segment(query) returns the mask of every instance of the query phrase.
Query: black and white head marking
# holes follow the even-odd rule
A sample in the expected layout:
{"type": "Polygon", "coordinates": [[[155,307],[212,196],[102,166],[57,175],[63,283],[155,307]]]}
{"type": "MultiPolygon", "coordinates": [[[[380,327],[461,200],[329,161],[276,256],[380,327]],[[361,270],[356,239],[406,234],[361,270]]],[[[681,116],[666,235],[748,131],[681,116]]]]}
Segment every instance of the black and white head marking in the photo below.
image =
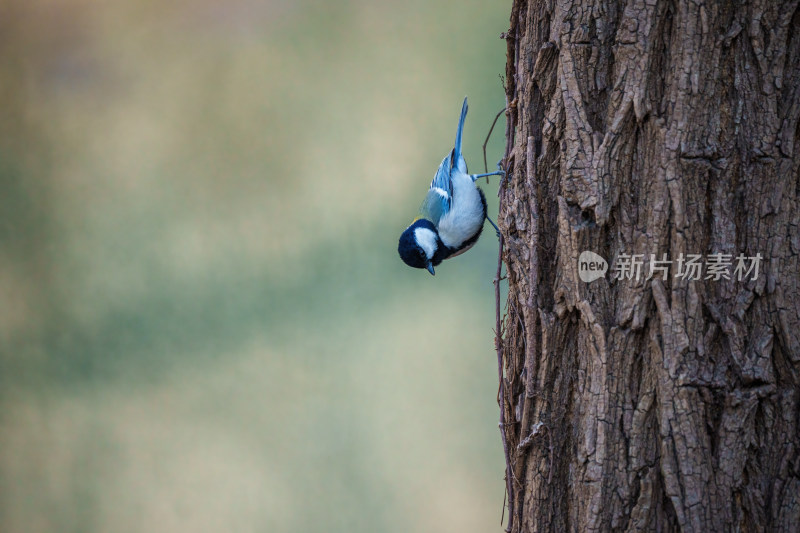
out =
{"type": "Polygon", "coordinates": [[[418,246],[423,249],[428,260],[432,260],[437,250],[438,245],[437,242],[437,234],[432,230],[427,227],[419,226],[414,229],[414,239],[418,246]]]}
{"type": "Polygon", "coordinates": [[[433,266],[437,265],[442,261],[441,253],[443,249],[435,227],[432,222],[426,219],[418,219],[404,231],[399,240],[398,249],[399,254],[406,264],[415,268],[425,268],[433,273],[433,266]]]}

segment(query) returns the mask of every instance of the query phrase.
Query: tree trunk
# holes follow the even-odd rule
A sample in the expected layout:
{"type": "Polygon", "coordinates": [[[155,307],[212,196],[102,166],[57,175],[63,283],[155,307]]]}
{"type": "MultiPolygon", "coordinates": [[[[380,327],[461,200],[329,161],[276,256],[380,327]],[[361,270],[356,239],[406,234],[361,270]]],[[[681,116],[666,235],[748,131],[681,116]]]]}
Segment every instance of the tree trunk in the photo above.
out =
{"type": "Polygon", "coordinates": [[[644,0],[514,0],[507,42],[507,179],[501,187],[500,225],[510,293],[498,347],[503,369],[501,406],[509,492],[508,531],[800,531],[800,141],[800,12],[797,1],[751,0],[708,2],[644,0]],[[608,272],[588,283],[579,277],[578,258],[588,250],[608,261],[608,272]],[[701,277],[685,274],[690,254],[700,255],[701,277]],[[633,254],[643,254],[640,275],[623,268],[633,254]],[[651,253],[669,270],[650,274],[651,253]],[[714,262],[725,263],[726,278],[715,279],[714,262]],[[736,271],[736,266],[757,264],[759,273],[736,271]]]}

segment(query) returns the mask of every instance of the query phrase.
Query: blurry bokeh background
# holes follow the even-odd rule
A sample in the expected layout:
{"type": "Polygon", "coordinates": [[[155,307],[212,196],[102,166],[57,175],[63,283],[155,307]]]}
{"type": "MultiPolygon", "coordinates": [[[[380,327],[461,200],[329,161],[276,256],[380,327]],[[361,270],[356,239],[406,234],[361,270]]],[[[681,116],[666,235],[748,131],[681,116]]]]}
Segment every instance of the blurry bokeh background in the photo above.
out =
{"type": "MultiPolygon", "coordinates": [[[[493,287],[497,245],[489,225],[476,249],[437,268],[437,277],[405,267],[396,255],[397,237],[413,217],[438,163],[452,146],[462,97],[470,95],[464,152],[473,171],[482,169],[481,145],[494,115],[503,107],[504,40],[510,3],[406,0],[402,2],[282,0],[176,1],[4,0],[0,10],[0,532],[472,532],[498,531],[503,500],[502,452],[497,422],[493,287]]],[[[502,122],[488,152],[490,168],[501,156],[502,122]]],[[[497,184],[481,182],[495,214],[497,184]]]]}

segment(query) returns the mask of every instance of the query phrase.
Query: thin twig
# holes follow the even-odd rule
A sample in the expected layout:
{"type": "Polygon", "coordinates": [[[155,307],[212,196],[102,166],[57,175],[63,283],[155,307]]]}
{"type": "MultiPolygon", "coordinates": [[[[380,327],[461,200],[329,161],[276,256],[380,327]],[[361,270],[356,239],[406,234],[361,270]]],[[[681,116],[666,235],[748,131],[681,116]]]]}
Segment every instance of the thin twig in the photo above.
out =
{"type": "MultiPolygon", "coordinates": [[[[506,433],[508,425],[505,418],[505,397],[503,371],[503,364],[504,360],[501,310],[500,303],[500,281],[502,277],[503,254],[504,248],[504,236],[500,234],[499,239],[497,269],[494,282],[495,290],[496,321],[495,328],[495,346],[497,354],[498,368],[498,380],[499,384],[498,393],[498,402],[500,410],[500,428],[505,460],[505,466],[506,491],[509,513],[506,531],[511,533],[515,516],[513,481],[514,474],[512,468],[506,433]]],[[[510,169],[509,161],[513,140],[507,136],[504,156],[506,179],[501,180],[498,192],[502,202],[501,193],[508,182],[510,169]]],[[[505,510],[505,503],[504,501],[503,514],[505,510]]],[[[508,135],[508,123],[506,132],[508,135]]]]}
{"type": "MultiPolygon", "coordinates": [[[[501,329],[500,292],[500,280],[502,272],[502,260],[504,245],[504,239],[501,233],[499,241],[498,262],[495,286],[496,322],[496,332],[495,343],[497,352],[499,388],[501,398],[500,405],[500,427],[506,465],[506,488],[508,500],[509,517],[506,532],[511,533],[514,528],[514,522],[517,511],[515,507],[515,494],[512,489],[512,479],[513,471],[511,466],[506,435],[507,426],[505,420],[505,397],[503,373],[503,342],[501,329]]],[[[503,203],[503,193],[511,178],[510,173],[512,169],[511,155],[515,140],[513,124],[517,123],[515,117],[509,105],[509,92],[512,102],[516,103],[517,93],[517,83],[516,77],[512,80],[507,81],[514,84],[511,92],[505,82],[503,83],[506,95],[506,129],[505,134],[506,144],[505,151],[501,166],[505,172],[505,179],[501,180],[498,190],[501,212],[503,203]]],[[[519,23],[519,3],[513,2],[511,16],[510,35],[504,35],[507,45],[507,60],[510,46],[512,40],[514,49],[513,66],[514,70],[518,67],[519,53],[519,40],[517,32],[517,27],[519,23]]],[[[488,167],[484,150],[484,162],[487,173],[488,167]]],[[[498,222],[502,225],[502,219],[498,215],[498,222]]],[[[509,73],[509,61],[505,72],[509,73]]]]}
{"type": "Polygon", "coordinates": [[[503,356],[502,334],[501,329],[502,322],[500,308],[500,280],[502,272],[502,256],[504,240],[502,234],[499,236],[499,247],[496,276],[494,280],[495,292],[496,317],[495,332],[495,347],[497,354],[499,387],[498,396],[500,411],[500,428],[506,466],[506,489],[508,497],[509,509],[509,517],[513,516],[512,497],[510,457],[506,435],[506,430],[504,402],[503,356]]]}
{"type": "MultiPolygon", "coordinates": [[[[486,153],[486,148],[494,128],[499,118],[506,110],[505,106],[496,116],[494,119],[483,144],[483,157],[484,161],[485,173],[488,173],[488,167],[486,153]]],[[[487,185],[489,182],[487,176],[486,181],[487,185]]]]}
{"type": "Polygon", "coordinates": [[[508,492],[504,493],[504,497],[503,508],[501,514],[501,518],[500,525],[502,526],[504,519],[505,513],[505,509],[507,498],[507,493],[508,492]]]}

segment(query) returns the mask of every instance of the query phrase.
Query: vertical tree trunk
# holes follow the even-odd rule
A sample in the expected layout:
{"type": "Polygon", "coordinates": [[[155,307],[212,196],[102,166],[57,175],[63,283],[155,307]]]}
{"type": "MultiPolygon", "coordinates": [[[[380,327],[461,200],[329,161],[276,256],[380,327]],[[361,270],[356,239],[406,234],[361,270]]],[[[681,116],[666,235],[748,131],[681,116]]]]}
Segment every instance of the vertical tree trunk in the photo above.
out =
{"type": "Polygon", "coordinates": [[[508,452],[509,531],[798,531],[800,527],[800,205],[800,12],[797,1],[741,0],[734,2],[635,0],[514,0],[507,42],[508,156],[509,179],[502,185],[500,222],[510,291],[502,333],[504,437],[508,452]],[[606,276],[587,284],[578,276],[578,257],[587,249],[608,260],[606,276]],[[640,277],[617,279],[616,269],[632,254],[644,255],[640,277]],[[707,279],[714,254],[731,255],[730,279],[707,279]],[[701,254],[701,279],[680,276],[678,261],[701,254]],[[734,270],[740,257],[762,257],[757,278],[752,271],[739,280],[734,270]],[[651,254],[673,262],[647,280],[651,254]]]}

